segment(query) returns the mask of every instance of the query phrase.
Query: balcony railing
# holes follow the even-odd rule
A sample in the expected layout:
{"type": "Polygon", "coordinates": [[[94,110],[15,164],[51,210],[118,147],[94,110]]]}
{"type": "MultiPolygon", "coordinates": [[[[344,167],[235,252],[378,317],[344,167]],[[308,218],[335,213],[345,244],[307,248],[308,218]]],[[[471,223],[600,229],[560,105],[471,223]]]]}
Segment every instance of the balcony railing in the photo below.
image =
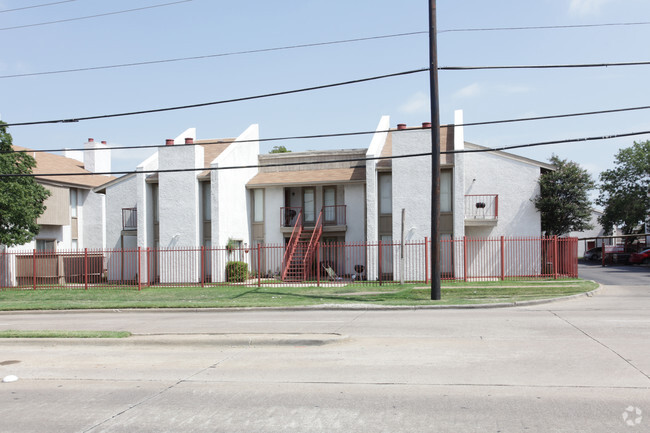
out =
{"type": "Polygon", "coordinates": [[[137,208],[122,208],[122,230],[137,230],[137,208]]]}
{"type": "Polygon", "coordinates": [[[465,220],[488,221],[496,221],[498,218],[498,194],[484,194],[482,195],[465,195],[465,220]]]}
{"type": "MultiPolygon", "coordinates": [[[[334,206],[326,206],[322,207],[323,217],[323,225],[327,226],[336,225],[338,226],[346,224],[346,205],[338,205],[334,206]]],[[[283,228],[293,227],[296,223],[297,217],[303,209],[302,207],[281,207],[281,214],[280,223],[283,228]]],[[[310,225],[314,225],[313,221],[310,225]]],[[[303,220],[300,222],[304,224],[303,220]]]]}
{"type": "Polygon", "coordinates": [[[327,226],[330,225],[346,225],[346,205],[336,205],[334,206],[325,206],[322,208],[323,214],[323,224],[327,226]]]}
{"type": "Polygon", "coordinates": [[[298,219],[298,215],[301,213],[302,209],[301,207],[281,207],[280,212],[281,210],[281,216],[280,221],[281,227],[293,227],[298,219]]]}

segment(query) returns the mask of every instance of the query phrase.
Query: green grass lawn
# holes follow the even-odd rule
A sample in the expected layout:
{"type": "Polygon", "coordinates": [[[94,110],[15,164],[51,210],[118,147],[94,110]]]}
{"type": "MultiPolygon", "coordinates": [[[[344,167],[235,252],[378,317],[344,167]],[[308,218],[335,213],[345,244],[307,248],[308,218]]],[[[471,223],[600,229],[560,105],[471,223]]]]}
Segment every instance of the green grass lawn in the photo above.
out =
{"type": "Polygon", "coordinates": [[[565,296],[590,291],[597,287],[597,283],[576,279],[560,280],[461,282],[445,282],[442,286],[442,301],[430,301],[430,289],[422,284],[370,286],[362,284],[328,287],[299,287],[277,286],[248,287],[243,286],[187,287],[154,287],[141,289],[108,288],[27,290],[0,290],[0,310],[116,309],[137,308],[218,308],[241,307],[286,307],[331,304],[363,304],[408,306],[469,304],[509,302],[565,296]]]}

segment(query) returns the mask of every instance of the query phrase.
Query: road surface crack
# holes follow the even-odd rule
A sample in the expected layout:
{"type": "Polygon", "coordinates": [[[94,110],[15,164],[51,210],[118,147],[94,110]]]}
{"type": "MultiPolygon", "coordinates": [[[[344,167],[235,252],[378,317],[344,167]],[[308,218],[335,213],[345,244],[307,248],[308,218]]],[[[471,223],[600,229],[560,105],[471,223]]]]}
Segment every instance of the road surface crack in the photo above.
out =
{"type": "Polygon", "coordinates": [[[572,323],[568,320],[554,312],[549,310],[549,312],[575,329],[580,332],[587,337],[608,350],[617,356],[630,366],[641,374],[650,381],[650,376],[643,371],[629,360],[623,356],[615,350],[604,343],[600,341],[576,325],[572,323]]]}

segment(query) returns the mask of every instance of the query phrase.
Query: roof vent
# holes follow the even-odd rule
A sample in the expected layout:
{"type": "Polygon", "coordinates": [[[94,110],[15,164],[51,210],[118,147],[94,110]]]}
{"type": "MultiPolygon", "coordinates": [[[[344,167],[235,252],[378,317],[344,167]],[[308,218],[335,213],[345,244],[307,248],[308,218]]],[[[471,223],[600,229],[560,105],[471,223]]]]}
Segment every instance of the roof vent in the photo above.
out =
{"type": "Polygon", "coordinates": [[[185,139],[185,143],[186,145],[191,144],[193,144],[193,138],[189,137],[186,137],[185,139]]]}
{"type": "Polygon", "coordinates": [[[172,139],[166,139],[165,141],[165,145],[168,146],[173,146],[174,144],[174,140],[172,139]]]}
{"type": "Polygon", "coordinates": [[[432,126],[431,122],[423,122],[422,124],[422,128],[431,128],[432,126]]]}
{"type": "Polygon", "coordinates": [[[397,126],[397,130],[405,130],[407,126],[406,124],[398,124],[397,126]]]}

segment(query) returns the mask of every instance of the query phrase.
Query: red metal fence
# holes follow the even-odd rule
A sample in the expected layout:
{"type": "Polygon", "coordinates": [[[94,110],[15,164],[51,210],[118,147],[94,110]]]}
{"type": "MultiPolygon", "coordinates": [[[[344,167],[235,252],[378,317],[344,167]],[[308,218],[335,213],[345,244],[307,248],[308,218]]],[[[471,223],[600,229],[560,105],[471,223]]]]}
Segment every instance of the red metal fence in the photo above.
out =
{"type": "MultiPolygon", "coordinates": [[[[252,248],[202,248],[100,250],[92,249],[60,251],[11,250],[0,252],[0,289],[31,289],[48,288],[57,289],[118,288],[125,287],[190,286],[296,284],[308,286],[326,284],[359,284],[376,285],[406,283],[429,283],[431,274],[430,257],[431,240],[425,239],[401,245],[397,243],[318,243],[302,282],[286,282],[281,279],[286,262],[284,245],[257,245],[252,248]],[[244,262],[248,270],[247,277],[234,280],[226,271],[226,264],[235,261],[244,262]]],[[[440,240],[441,272],[443,280],[476,281],[526,279],[577,278],[577,238],[508,238],[497,238],[440,240]]]]}

